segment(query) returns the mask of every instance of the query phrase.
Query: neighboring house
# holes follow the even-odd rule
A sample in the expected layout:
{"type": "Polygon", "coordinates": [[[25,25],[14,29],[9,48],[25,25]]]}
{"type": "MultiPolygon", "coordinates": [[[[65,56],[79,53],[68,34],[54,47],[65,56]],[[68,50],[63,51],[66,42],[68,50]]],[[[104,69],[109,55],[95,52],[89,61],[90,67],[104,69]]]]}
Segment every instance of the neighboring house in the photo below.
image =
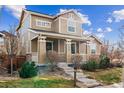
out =
{"type": "Polygon", "coordinates": [[[16,36],[8,32],[3,30],[4,31],[0,31],[0,52],[2,52],[6,53],[6,45],[5,47],[6,43],[5,45],[5,39],[9,39],[10,35],[12,37],[16,37],[16,36]]]}
{"type": "Polygon", "coordinates": [[[4,44],[4,40],[5,34],[2,32],[4,31],[0,31],[0,53],[2,53],[5,47],[4,44]]]}
{"type": "Polygon", "coordinates": [[[82,55],[83,56],[83,60],[88,60],[85,58],[92,54],[97,54],[99,55],[101,50],[100,48],[102,43],[95,37],[93,36],[87,36],[83,35],[83,32],[82,27],[83,21],[75,10],[69,10],[60,14],[56,15],[58,16],[54,16],[38,13],[39,12],[34,12],[27,10],[23,10],[21,16],[19,25],[17,29],[18,32],[20,32],[20,34],[22,41],[22,45],[26,48],[22,49],[25,51],[22,53],[26,54],[30,54],[33,61],[37,62],[39,64],[44,64],[45,62],[46,57],[47,53],[49,50],[58,52],[59,58],[58,62],[64,62],[71,63],[71,59],[73,55],[78,54],[82,55]],[[89,41],[90,39],[92,43],[88,44],[85,42],[89,41]]]}

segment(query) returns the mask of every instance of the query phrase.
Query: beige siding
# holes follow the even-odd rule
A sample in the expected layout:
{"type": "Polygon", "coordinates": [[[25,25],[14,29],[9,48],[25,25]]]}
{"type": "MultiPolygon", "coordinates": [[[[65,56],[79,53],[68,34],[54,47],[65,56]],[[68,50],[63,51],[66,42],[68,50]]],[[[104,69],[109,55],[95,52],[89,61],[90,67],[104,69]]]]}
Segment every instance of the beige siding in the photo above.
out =
{"type": "Polygon", "coordinates": [[[67,18],[71,17],[68,15],[72,14],[72,18],[73,16],[74,20],[81,21],[81,18],[77,16],[74,12],[68,12],[70,13],[66,13],[60,16],[66,18],[67,18]]]}
{"type": "Polygon", "coordinates": [[[57,20],[53,21],[53,27],[55,32],[59,32],[59,19],[55,19],[57,20]]]}
{"type": "Polygon", "coordinates": [[[68,32],[68,27],[67,26],[68,24],[67,19],[60,18],[60,33],[67,34],[71,35],[82,36],[82,34],[81,23],[77,22],[76,23],[76,32],[72,33],[74,32],[68,32]]]}
{"type": "Polygon", "coordinates": [[[75,23],[76,21],[76,31],[77,32],[73,33],[67,31],[68,29],[67,25],[69,25],[67,23],[69,15],[69,13],[65,13],[67,14],[62,15],[58,18],[54,20],[52,20],[52,19],[39,16],[33,15],[31,17],[31,28],[36,29],[48,31],[58,32],[59,33],[73,35],[81,36],[82,34],[82,30],[81,23],[82,25],[81,20],[75,13],[71,13],[73,14],[73,19],[75,23]],[[36,20],[41,20],[51,22],[51,28],[42,27],[38,26],[36,26],[36,20]]]}
{"type": "Polygon", "coordinates": [[[53,22],[52,24],[53,20],[52,19],[39,16],[32,15],[31,18],[31,28],[36,29],[48,31],[53,31],[53,22]],[[51,28],[43,27],[37,26],[36,24],[36,20],[46,21],[51,22],[51,28]]]}
{"type": "Polygon", "coordinates": [[[79,49],[80,53],[81,54],[86,54],[86,44],[84,43],[80,43],[80,51],[79,49]]]}
{"type": "Polygon", "coordinates": [[[31,51],[33,52],[37,52],[37,47],[38,41],[39,40],[35,39],[31,41],[31,51]]]}
{"type": "Polygon", "coordinates": [[[66,51],[63,49],[65,49],[64,40],[60,40],[60,52],[63,53],[66,51]]]}

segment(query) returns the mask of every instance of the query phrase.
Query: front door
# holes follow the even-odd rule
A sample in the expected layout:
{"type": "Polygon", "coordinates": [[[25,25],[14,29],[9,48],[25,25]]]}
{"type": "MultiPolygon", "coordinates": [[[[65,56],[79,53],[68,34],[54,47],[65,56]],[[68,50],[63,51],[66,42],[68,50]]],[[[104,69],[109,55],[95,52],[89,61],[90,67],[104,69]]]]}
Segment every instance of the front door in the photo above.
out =
{"type": "Polygon", "coordinates": [[[48,52],[49,51],[53,51],[53,41],[47,41],[46,44],[46,51],[48,52]]]}
{"type": "Polygon", "coordinates": [[[72,54],[76,54],[76,42],[72,42],[71,45],[71,52],[72,54]]]}

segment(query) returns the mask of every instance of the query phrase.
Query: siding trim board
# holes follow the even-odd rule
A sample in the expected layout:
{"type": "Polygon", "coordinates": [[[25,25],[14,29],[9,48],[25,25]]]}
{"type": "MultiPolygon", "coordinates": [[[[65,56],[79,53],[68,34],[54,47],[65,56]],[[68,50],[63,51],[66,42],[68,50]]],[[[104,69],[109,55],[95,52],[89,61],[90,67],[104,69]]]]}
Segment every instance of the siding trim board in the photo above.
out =
{"type": "Polygon", "coordinates": [[[88,40],[86,41],[90,40],[86,37],[82,37],[70,35],[61,34],[57,33],[52,33],[48,32],[50,33],[46,32],[38,32],[34,30],[30,29],[29,30],[29,31],[39,34],[41,34],[51,36],[65,39],[66,38],[75,39],[73,40],[77,39],[75,40],[82,40],[80,41],[88,40]]]}

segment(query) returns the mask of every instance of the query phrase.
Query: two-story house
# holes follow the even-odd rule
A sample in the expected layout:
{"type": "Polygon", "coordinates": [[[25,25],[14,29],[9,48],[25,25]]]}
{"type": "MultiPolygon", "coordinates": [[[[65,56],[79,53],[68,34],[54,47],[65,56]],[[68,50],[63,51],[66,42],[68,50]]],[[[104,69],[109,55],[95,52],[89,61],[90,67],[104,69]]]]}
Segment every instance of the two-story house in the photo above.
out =
{"type": "Polygon", "coordinates": [[[59,58],[59,62],[64,62],[71,63],[71,59],[73,55],[78,54],[82,55],[83,56],[83,60],[86,60],[87,56],[93,53],[94,54],[98,54],[99,56],[100,52],[101,42],[96,38],[93,36],[84,36],[83,33],[82,27],[83,21],[75,10],[69,10],[59,14],[57,16],[53,16],[39,13],[38,12],[34,12],[27,10],[23,10],[21,16],[19,25],[17,29],[20,33],[22,41],[22,45],[25,47],[24,52],[26,54],[31,54],[32,57],[31,57],[33,61],[37,62],[39,64],[43,64],[45,63],[46,55],[49,50],[58,52],[59,58]],[[89,40],[93,41],[93,44],[87,44],[87,42],[85,42],[89,40]]]}

